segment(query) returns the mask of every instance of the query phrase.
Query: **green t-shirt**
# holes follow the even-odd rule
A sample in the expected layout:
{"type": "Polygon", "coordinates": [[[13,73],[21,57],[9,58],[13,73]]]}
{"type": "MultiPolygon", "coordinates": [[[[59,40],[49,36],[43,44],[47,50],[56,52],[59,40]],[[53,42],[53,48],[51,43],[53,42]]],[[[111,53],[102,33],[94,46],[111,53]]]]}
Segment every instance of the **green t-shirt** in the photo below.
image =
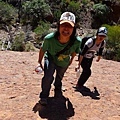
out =
{"type": "Polygon", "coordinates": [[[45,39],[42,45],[42,49],[44,52],[48,51],[48,52],[47,54],[49,59],[53,60],[54,63],[59,66],[64,67],[68,66],[70,59],[71,52],[72,53],[74,52],[79,53],[80,51],[81,38],[78,36],[77,36],[75,41],[73,45],[71,46],[69,50],[67,50],[63,53],[58,56],[56,56],[56,53],[60,51],[65,48],[65,46],[69,43],[63,44],[62,44],[54,37],[54,33],[52,33],[48,34],[46,37],[45,35],[45,39]]]}

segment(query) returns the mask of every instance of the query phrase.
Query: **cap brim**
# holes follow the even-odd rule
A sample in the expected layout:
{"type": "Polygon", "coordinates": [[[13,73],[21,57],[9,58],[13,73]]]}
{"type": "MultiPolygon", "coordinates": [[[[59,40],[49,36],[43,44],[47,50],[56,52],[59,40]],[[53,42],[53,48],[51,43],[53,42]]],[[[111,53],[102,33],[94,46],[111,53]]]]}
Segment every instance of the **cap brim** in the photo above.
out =
{"type": "Polygon", "coordinates": [[[75,26],[73,22],[67,20],[63,20],[59,22],[61,23],[59,24],[68,23],[73,27],[75,26]]]}
{"type": "Polygon", "coordinates": [[[105,36],[106,38],[107,35],[103,33],[98,33],[99,36],[105,36]]]}

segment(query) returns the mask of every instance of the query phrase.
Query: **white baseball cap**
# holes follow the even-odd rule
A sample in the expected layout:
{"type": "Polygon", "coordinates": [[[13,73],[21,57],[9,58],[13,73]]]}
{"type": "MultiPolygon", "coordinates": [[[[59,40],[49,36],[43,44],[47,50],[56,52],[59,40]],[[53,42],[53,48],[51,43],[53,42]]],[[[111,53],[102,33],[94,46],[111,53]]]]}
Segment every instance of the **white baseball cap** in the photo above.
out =
{"type": "Polygon", "coordinates": [[[97,32],[97,35],[100,35],[107,36],[107,31],[106,27],[100,27],[97,32]]]}
{"type": "Polygon", "coordinates": [[[61,15],[60,20],[60,24],[67,23],[65,22],[69,23],[73,28],[75,24],[75,15],[73,13],[69,12],[65,12],[61,15]]]}

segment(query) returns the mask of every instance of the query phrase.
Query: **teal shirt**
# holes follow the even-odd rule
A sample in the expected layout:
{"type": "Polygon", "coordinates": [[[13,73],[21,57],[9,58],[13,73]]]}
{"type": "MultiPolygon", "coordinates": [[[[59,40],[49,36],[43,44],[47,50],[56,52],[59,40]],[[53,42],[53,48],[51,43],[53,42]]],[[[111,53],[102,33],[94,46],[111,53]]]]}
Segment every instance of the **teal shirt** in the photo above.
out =
{"type": "Polygon", "coordinates": [[[60,51],[65,48],[65,45],[66,47],[68,43],[64,44],[62,44],[54,37],[54,33],[51,33],[49,34],[46,36],[45,35],[45,39],[42,45],[42,49],[44,52],[48,51],[48,55],[47,53],[49,59],[53,60],[54,63],[59,66],[64,67],[68,66],[70,59],[70,57],[71,53],[76,52],[74,53],[79,53],[80,51],[81,38],[78,36],[77,36],[75,41],[71,48],[58,56],[56,56],[56,53],[60,51]]]}

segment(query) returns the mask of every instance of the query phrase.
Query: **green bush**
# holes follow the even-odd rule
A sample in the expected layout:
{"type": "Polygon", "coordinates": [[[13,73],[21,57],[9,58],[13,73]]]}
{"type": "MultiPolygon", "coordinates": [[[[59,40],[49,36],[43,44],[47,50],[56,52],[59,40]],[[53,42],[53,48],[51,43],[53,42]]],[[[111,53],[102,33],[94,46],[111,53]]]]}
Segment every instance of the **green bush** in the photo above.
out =
{"type": "Polygon", "coordinates": [[[109,54],[112,54],[112,59],[116,61],[120,61],[120,26],[115,26],[103,25],[107,27],[108,31],[108,38],[107,42],[106,47],[109,52],[109,54]]]}
{"type": "Polygon", "coordinates": [[[106,24],[109,23],[110,20],[109,19],[110,10],[109,7],[108,7],[104,4],[99,3],[94,5],[93,4],[93,8],[94,14],[92,14],[93,16],[93,24],[96,25],[92,27],[96,28],[100,27],[102,24],[106,24]]]}
{"type": "Polygon", "coordinates": [[[36,27],[38,24],[40,20],[42,20],[47,16],[52,14],[51,9],[50,11],[50,6],[44,2],[46,1],[44,0],[33,0],[31,1],[27,1],[23,3],[22,8],[22,18],[24,22],[25,22],[29,21],[33,28],[33,29],[36,28],[36,27]]]}
{"type": "Polygon", "coordinates": [[[1,2],[0,0],[0,20],[1,24],[2,22],[7,24],[11,23],[15,23],[17,16],[17,10],[11,5],[5,2],[1,2]]]}
{"type": "Polygon", "coordinates": [[[73,1],[70,1],[68,6],[68,10],[74,12],[74,13],[78,11],[79,11],[80,6],[80,2],[76,2],[72,0],[73,1]]]}
{"type": "Polygon", "coordinates": [[[54,6],[55,10],[54,12],[54,9],[52,10],[53,12],[54,17],[56,17],[53,19],[58,21],[60,17],[61,13],[66,12],[64,11],[69,11],[74,13],[76,16],[76,18],[79,18],[80,12],[80,8],[81,10],[80,6],[81,2],[80,1],[70,0],[60,0],[62,1],[58,4],[60,5],[56,5],[56,3],[54,6]]]}
{"type": "Polygon", "coordinates": [[[55,16],[54,20],[59,21],[60,17],[62,13],[61,10],[56,10],[54,11],[53,12],[54,17],[55,16]]]}
{"type": "Polygon", "coordinates": [[[37,28],[35,29],[34,30],[35,34],[36,32],[36,37],[39,41],[39,38],[43,35],[48,33],[50,28],[50,23],[45,22],[41,21],[40,22],[37,28]]]}
{"type": "Polygon", "coordinates": [[[25,45],[25,51],[27,52],[31,51],[35,51],[35,46],[34,48],[33,42],[32,44],[29,40],[25,45]]]}
{"type": "Polygon", "coordinates": [[[86,5],[91,2],[90,1],[90,0],[82,0],[82,2],[85,6],[86,5]]]}
{"type": "Polygon", "coordinates": [[[24,43],[25,38],[25,34],[24,33],[20,33],[20,34],[16,36],[12,44],[12,50],[15,51],[21,51],[21,52],[25,50],[25,41],[24,43]]]}

